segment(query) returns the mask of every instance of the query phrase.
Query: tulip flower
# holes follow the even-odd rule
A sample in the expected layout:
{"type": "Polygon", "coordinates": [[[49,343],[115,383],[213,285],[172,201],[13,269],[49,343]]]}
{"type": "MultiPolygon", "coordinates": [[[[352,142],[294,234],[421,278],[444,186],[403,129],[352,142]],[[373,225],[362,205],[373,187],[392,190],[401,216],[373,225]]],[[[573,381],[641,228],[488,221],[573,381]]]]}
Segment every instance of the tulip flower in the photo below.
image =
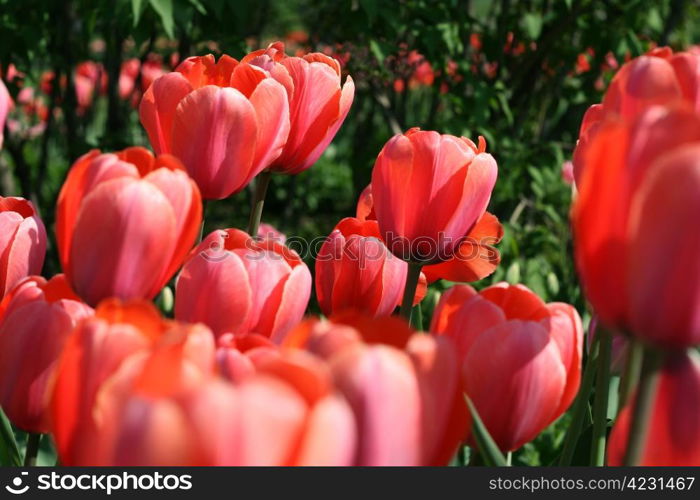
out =
{"type": "Polygon", "coordinates": [[[572,214],[576,262],[586,295],[602,321],[610,328],[625,331],[649,342],[672,348],[680,348],[700,343],[700,280],[700,264],[697,258],[700,247],[700,234],[684,229],[700,208],[700,116],[688,107],[673,108],[651,107],[632,121],[606,120],[587,149],[584,173],[572,214]]]}
{"type": "MultiPolygon", "coordinates": [[[[354,218],[345,218],[339,223],[331,234],[325,241],[316,258],[315,277],[317,298],[322,311],[326,315],[346,309],[354,309],[373,316],[385,316],[391,314],[401,300],[407,272],[407,264],[390,253],[380,238],[377,222],[369,220],[362,222],[354,218]]],[[[414,299],[414,305],[424,297],[427,285],[424,278],[423,283],[414,299]]]]}
{"type": "MultiPolygon", "coordinates": [[[[147,417],[158,418],[133,405],[117,420],[110,411],[111,394],[125,389],[120,382],[139,373],[136,383],[140,383],[146,397],[151,390],[155,393],[173,391],[186,384],[193,384],[212,373],[214,368],[214,346],[212,333],[202,325],[184,325],[162,319],[155,307],[146,302],[134,301],[123,303],[116,299],[108,299],[98,306],[93,317],[80,323],[68,338],[56,370],[56,379],[51,406],[53,433],[61,463],[65,465],[106,465],[115,463],[113,446],[119,444],[138,453],[164,454],[161,465],[171,463],[167,455],[172,450],[166,442],[164,446],[150,446],[133,435],[118,440],[116,434],[119,427],[134,424],[144,427],[151,422],[147,417]]],[[[174,430],[171,426],[178,422],[168,421],[168,408],[164,408],[161,423],[165,430],[174,430]]],[[[175,442],[177,435],[168,435],[175,442]]]]}
{"type": "Polygon", "coordinates": [[[46,251],[47,238],[44,225],[32,203],[22,198],[12,197],[4,198],[0,196],[0,299],[8,293],[16,284],[27,276],[41,273],[46,251]]]}
{"type": "Polygon", "coordinates": [[[194,391],[184,404],[192,422],[194,434],[204,449],[204,463],[215,465],[352,465],[356,452],[356,423],[350,406],[334,387],[332,375],[327,365],[312,355],[299,351],[285,351],[276,356],[269,356],[256,360],[256,373],[236,385],[210,384],[203,390],[194,391]]]}
{"type": "Polygon", "coordinates": [[[277,243],[284,244],[287,238],[286,235],[281,232],[271,225],[269,224],[263,223],[259,225],[257,236],[261,239],[270,239],[276,241],[277,243]]]}
{"type": "Polygon", "coordinates": [[[219,337],[217,341],[216,360],[217,369],[221,376],[234,383],[238,383],[256,372],[255,360],[276,353],[277,347],[268,338],[258,334],[235,334],[227,333],[219,337]]]}
{"type": "Polygon", "coordinates": [[[468,434],[469,418],[462,392],[458,360],[451,339],[415,334],[402,319],[394,317],[372,318],[354,313],[337,315],[329,321],[308,320],[297,327],[284,339],[283,347],[302,347],[324,358],[330,365],[336,385],[348,400],[355,413],[358,429],[358,448],[355,465],[445,465],[454,454],[459,444],[468,434]]]}
{"type": "Polygon", "coordinates": [[[582,182],[586,151],[606,118],[620,118],[624,120],[632,120],[640,113],[653,105],[669,105],[682,102],[700,112],[700,80],[698,69],[700,65],[700,49],[695,47],[687,51],[674,53],[667,47],[655,49],[624,64],[614,77],[601,103],[591,106],[584,116],[579,133],[579,140],[573,156],[574,172],[577,185],[582,182]]]}
{"type": "MultiPolygon", "coordinates": [[[[676,353],[671,355],[661,370],[651,408],[651,418],[642,452],[642,456],[639,466],[700,466],[700,378],[700,360],[695,352],[690,351],[686,353],[676,353]]],[[[616,466],[623,464],[631,423],[631,409],[635,406],[633,401],[622,410],[611,432],[608,450],[608,464],[616,466]]]]}
{"type": "Polygon", "coordinates": [[[531,440],[567,410],[576,395],[580,382],[583,332],[579,315],[573,307],[562,303],[547,304],[524,286],[501,283],[487,288],[478,293],[468,285],[456,285],[444,293],[434,313],[431,328],[431,333],[453,339],[457,347],[457,356],[462,364],[464,388],[493,439],[502,451],[514,451],[531,440]]]}
{"type": "Polygon", "coordinates": [[[28,432],[45,433],[50,431],[48,406],[51,382],[56,365],[66,339],[77,322],[92,314],[92,309],[84,304],[70,289],[64,275],[56,275],[49,281],[37,276],[29,277],[19,283],[0,303],[0,405],[11,421],[18,427],[28,432]]]}
{"type": "Polygon", "coordinates": [[[171,153],[181,160],[196,183],[205,199],[222,199],[241,190],[259,173],[279,157],[289,134],[289,103],[286,89],[268,70],[224,55],[216,63],[213,55],[191,57],[182,62],[174,71],[157,78],[144,94],[139,110],[141,122],[146,130],[152,146],[158,154],[171,153]]]}
{"type": "Polygon", "coordinates": [[[4,138],[4,132],[5,124],[7,116],[13,105],[12,99],[3,81],[0,78],[0,150],[2,149],[4,138]]]}
{"type": "Polygon", "coordinates": [[[496,162],[485,150],[485,141],[481,139],[478,147],[467,139],[414,128],[403,134],[396,135],[384,146],[376,161],[372,176],[372,195],[374,207],[381,234],[388,248],[396,255],[404,260],[426,264],[439,262],[453,256],[460,243],[484,213],[496,180],[497,172],[496,162]]]}
{"type": "Polygon", "coordinates": [[[311,288],[311,274],[297,253],[271,239],[258,241],[241,231],[233,229],[213,231],[196,247],[187,259],[177,280],[175,296],[175,318],[181,321],[206,323],[218,337],[225,333],[255,333],[268,337],[277,342],[302,318],[309,300],[311,288]]]}
{"type": "MultiPolygon", "coordinates": [[[[461,242],[453,255],[443,262],[422,267],[422,271],[429,283],[442,279],[457,282],[471,282],[480,280],[492,274],[500,263],[500,255],[498,251],[493,245],[499,243],[503,236],[503,229],[497,218],[488,212],[484,212],[461,242]]],[[[376,220],[371,184],[364,189],[359,198],[356,211],[357,217],[360,221],[371,220],[376,220]]]]}
{"type": "Polygon", "coordinates": [[[174,157],[165,154],[155,157],[144,148],[129,148],[120,152],[101,154],[95,150],[83,156],[73,165],[58,197],[56,230],[59,254],[63,269],[76,293],[92,306],[107,297],[152,299],[176,271],[191,248],[200,230],[202,207],[197,187],[174,157]]]}
{"type": "Polygon", "coordinates": [[[290,174],[297,174],[309,168],[315,163],[331,142],[345,119],[353,102],[355,87],[352,79],[349,75],[341,86],[341,66],[337,60],[321,53],[312,53],[299,57],[285,57],[283,42],[274,42],[266,49],[253,52],[244,57],[241,62],[250,64],[267,72],[286,88],[289,101],[290,131],[282,153],[271,165],[272,171],[290,174]]]}

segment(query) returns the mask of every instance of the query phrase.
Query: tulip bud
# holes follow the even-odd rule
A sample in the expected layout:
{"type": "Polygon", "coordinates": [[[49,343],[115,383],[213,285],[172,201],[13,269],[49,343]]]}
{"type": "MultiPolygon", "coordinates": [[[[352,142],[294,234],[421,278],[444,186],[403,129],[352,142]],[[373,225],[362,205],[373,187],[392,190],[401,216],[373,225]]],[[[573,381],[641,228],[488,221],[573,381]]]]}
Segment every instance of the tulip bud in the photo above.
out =
{"type": "Polygon", "coordinates": [[[217,336],[227,333],[257,333],[278,342],[303,317],[311,292],[311,274],[297,253],[272,240],[257,241],[241,231],[233,229],[212,231],[194,250],[185,263],[176,283],[175,304],[175,318],[181,321],[202,322],[208,325],[217,336]]]}
{"type": "Polygon", "coordinates": [[[604,122],[586,152],[585,162],[586,168],[572,212],[572,221],[577,268],[587,297],[602,321],[610,328],[628,332],[649,342],[675,349],[700,343],[700,262],[697,258],[700,247],[700,237],[697,232],[684,229],[700,208],[700,115],[686,107],[674,108],[651,107],[630,122],[611,120],[604,122]]]}
{"type": "Polygon", "coordinates": [[[454,286],[444,293],[434,313],[431,330],[434,334],[451,338],[456,344],[458,357],[462,364],[464,389],[472,401],[489,432],[501,450],[510,451],[517,449],[534,438],[565,411],[574,399],[580,383],[583,332],[579,315],[571,305],[558,303],[546,304],[523,285],[498,284],[478,292],[466,285],[454,286]]]}
{"type": "Polygon", "coordinates": [[[377,158],[372,175],[372,195],[374,207],[382,238],[389,249],[401,259],[424,264],[432,264],[447,260],[454,255],[462,241],[484,213],[496,180],[497,167],[493,157],[485,152],[485,141],[481,140],[478,147],[467,139],[414,129],[389,139],[377,158]]]}
{"type": "Polygon", "coordinates": [[[200,230],[202,209],[200,196],[196,186],[176,159],[167,155],[155,157],[144,148],[130,148],[118,153],[99,154],[96,150],[83,156],[73,165],[61,190],[58,201],[56,230],[59,253],[64,272],[75,290],[88,304],[95,305],[104,298],[113,297],[124,299],[143,298],[152,299],[173,275],[192,246],[200,230]]]}
{"type": "Polygon", "coordinates": [[[241,190],[260,172],[269,166],[280,154],[289,134],[289,105],[286,89],[267,70],[224,55],[216,62],[212,54],[205,56],[187,58],[172,72],[157,78],[144,95],[139,111],[141,122],[146,130],[154,150],[159,154],[170,153],[179,158],[197,184],[204,199],[222,199],[241,190]]]}
{"type": "Polygon", "coordinates": [[[92,309],[81,302],[68,285],[64,275],[56,275],[49,281],[37,276],[27,278],[19,283],[0,303],[0,404],[11,421],[21,429],[35,433],[45,433],[50,431],[48,405],[54,371],[66,340],[76,323],[92,314],[92,309]]]}
{"type": "Polygon", "coordinates": [[[37,275],[41,272],[46,251],[47,238],[45,228],[32,203],[22,198],[9,197],[5,198],[0,196],[0,300],[6,294],[20,281],[30,275],[37,275]]]}
{"type": "MultiPolygon", "coordinates": [[[[323,244],[316,259],[316,291],[319,304],[323,313],[327,316],[345,309],[352,309],[374,316],[385,316],[391,314],[402,298],[407,272],[407,264],[390,253],[381,240],[376,221],[360,221],[353,218],[346,218],[341,221],[323,244]]],[[[415,303],[419,303],[425,294],[425,278],[423,278],[423,285],[416,295],[415,303]]]]}
{"type": "Polygon", "coordinates": [[[280,41],[269,45],[267,49],[252,52],[242,59],[241,63],[247,63],[268,73],[285,87],[289,101],[289,117],[290,125],[289,134],[281,154],[271,165],[273,171],[289,174],[297,174],[311,167],[326,149],[336,134],[346,117],[353,101],[355,89],[353,79],[349,75],[341,87],[341,68],[337,60],[321,53],[312,53],[299,57],[285,57],[284,46],[280,41]]]}

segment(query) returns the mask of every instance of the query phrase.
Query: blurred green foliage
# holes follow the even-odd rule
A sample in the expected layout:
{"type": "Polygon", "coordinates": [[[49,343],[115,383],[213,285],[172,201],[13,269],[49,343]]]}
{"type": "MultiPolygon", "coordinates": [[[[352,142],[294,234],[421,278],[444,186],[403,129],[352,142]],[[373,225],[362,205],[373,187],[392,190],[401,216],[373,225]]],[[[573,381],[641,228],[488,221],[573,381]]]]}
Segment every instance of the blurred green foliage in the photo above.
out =
{"type": "MultiPolygon", "coordinates": [[[[65,0],[0,0],[0,23],[3,31],[0,60],[4,73],[11,62],[24,74],[23,85],[39,89],[43,72],[51,70],[55,81],[66,80],[41,97],[50,111],[45,131],[36,137],[5,130],[5,148],[0,154],[0,194],[33,198],[50,228],[57,194],[71,162],[91,148],[114,149],[147,142],[133,105],[118,96],[119,71],[124,60],[158,54],[166,65],[171,57],[224,52],[236,57],[278,39],[287,41],[287,50],[323,50],[340,58],[344,72],[353,76],[357,89],[353,108],[334,142],[314,167],[296,177],[274,177],[262,219],[287,234],[308,238],[326,235],[341,218],[353,215],[358,194],[368,184],[374,159],[391,134],[414,126],[470,137],[484,136],[499,165],[499,177],[489,209],[505,224],[501,267],[478,287],[502,280],[524,283],[548,301],[559,300],[574,303],[582,313],[586,310],[574,269],[568,218],[572,189],[561,180],[561,165],[571,157],[582,115],[590,104],[598,102],[616,66],[656,45],[687,46],[700,36],[700,7],[687,0],[520,0],[337,0],[65,0]],[[74,68],[86,59],[101,63],[108,78],[107,89],[85,113],[77,113],[74,68]]],[[[567,416],[514,456],[514,464],[553,464],[567,423],[567,416]]],[[[207,231],[216,227],[246,227],[251,193],[245,192],[207,207],[207,231]]],[[[438,291],[449,284],[438,284],[423,307],[426,326],[438,291]]],[[[59,272],[54,244],[44,272],[59,272]]],[[[8,83],[11,93],[17,97],[19,85],[8,83]]]]}

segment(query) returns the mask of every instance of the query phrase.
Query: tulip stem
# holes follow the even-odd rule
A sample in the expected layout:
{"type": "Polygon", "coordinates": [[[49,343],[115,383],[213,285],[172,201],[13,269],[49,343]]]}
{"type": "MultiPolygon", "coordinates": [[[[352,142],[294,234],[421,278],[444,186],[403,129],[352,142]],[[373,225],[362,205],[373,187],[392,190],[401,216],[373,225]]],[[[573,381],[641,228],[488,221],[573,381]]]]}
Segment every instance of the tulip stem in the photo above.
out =
{"type": "Polygon", "coordinates": [[[255,181],[255,189],[252,207],[248,227],[248,232],[251,237],[256,237],[260,223],[266,194],[272,175],[272,170],[263,170],[257,177],[255,181]]]}
{"type": "Polygon", "coordinates": [[[422,264],[408,262],[408,267],[403,297],[400,309],[399,315],[405,319],[410,323],[414,297],[417,287],[422,267],[422,264]]]}
{"type": "Polygon", "coordinates": [[[635,466],[639,464],[645,447],[648,428],[651,417],[656,390],[658,383],[658,373],[664,357],[661,352],[646,348],[644,353],[638,389],[632,410],[631,425],[629,432],[624,462],[625,466],[635,466]]]}
{"type": "Polygon", "coordinates": [[[605,457],[607,433],[607,415],[609,394],[610,378],[610,366],[612,343],[612,336],[610,332],[603,328],[601,328],[598,335],[600,344],[599,347],[599,354],[597,362],[596,385],[593,412],[593,430],[591,446],[591,465],[596,466],[603,466],[605,461],[605,457]]]}
{"type": "Polygon", "coordinates": [[[42,435],[34,433],[28,434],[25,454],[24,465],[25,467],[34,466],[36,465],[40,442],[42,435]]]}
{"type": "Polygon", "coordinates": [[[619,390],[617,416],[627,403],[628,399],[639,380],[644,352],[644,347],[642,343],[636,340],[629,340],[624,371],[621,377],[619,390]]]}
{"type": "MultiPolygon", "coordinates": [[[[578,394],[572,408],[572,414],[571,421],[568,427],[559,464],[561,466],[570,466],[582,428],[584,422],[590,411],[589,398],[596,371],[596,364],[598,355],[599,343],[597,337],[591,347],[584,371],[582,380],[578,394]]],[[[591,334],[591,330],[589,330],[589,337],[591,334]]]]}

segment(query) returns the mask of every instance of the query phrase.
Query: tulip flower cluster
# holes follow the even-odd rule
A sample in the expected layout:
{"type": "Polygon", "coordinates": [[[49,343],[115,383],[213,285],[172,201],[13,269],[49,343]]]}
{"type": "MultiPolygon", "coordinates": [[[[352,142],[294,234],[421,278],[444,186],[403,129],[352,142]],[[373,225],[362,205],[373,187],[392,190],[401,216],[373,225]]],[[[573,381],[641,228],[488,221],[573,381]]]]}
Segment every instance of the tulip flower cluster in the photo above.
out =
{"type": "MultiPolygon", "coordinates": [[[[295,175],[313,166],[349,115],[355,85],[336,60],[320,52],[287,57],[280,41],[237,60],[225,55],[188,58],[169,74],[154,65],[138,111],[154,152],[137,146],[111,153],[92,150],[74,161],[57,199],[55,233],[62,273],[47,279],[40,276],[47,245],[46,230],[31,202],[18,198],[0,198],[0,407],[16,427],[33,435],[51,434],[62,465],[446,465],[464,445],[496,463],[535,438],[574,405],[568,441],[575,442],[590,391],[589,369],[598,362],[594,432],[605,431],[611,329],[644,345],[625,352],[627,366],[644,353],[644,368],[622,370],[631,394],[614,427],[608,447],[608,463],[698,464],[700,444],[700,363],[689,349],[700,343],[699,236],[682,232],[700,206],[699,51],[677,54],[661,49],[622,66],[603,102],[586,115],[573,165],[578,189],[572,213],[577,265],[588,300],[603,326],[586,354],[582,321],[575,307],[561,302],[548,303],[520,284],[467,285],[492,275],[500,263],[501,223],[487,210],[499,171],[483,137],[476,140],[414,128],[390,138],[376,157],[370,183],[360,196],[354,217],[342,218],[318,250],[313,275],[302,256],[285,244],[285,236],[261,220],[266,188],[273,174],[295,175]],[[203,201],[230,197],[255,183],[249,229],[219,228],[203,236],[203,201]],[[446,285],[426,332],[422,332],[422,300],[439,279],[446,285]],[[152,301],[174,289],[174,307],[158,310],[152,301]],[[323,317],[306,316],[313,286],[323,317]]],[[[135,76],[149,62],[126,61],[120,83],[124,96],[134,92],[135,76]]],[[[79,73],[96,81],[87,65],[79,73]]]]}
{"type": "Polygon", "coordinates": [[[700,397],[697,358],[692,349],[700,343],[700,239],[697,232],[684,229],[700,208],[700,83],[700,50],[674,53],[668,48],[659,48],[624,64],[614,78],[601,104],[591,106],[584,117],[574,159],[574,170],[578,191],[572,216],[577,266],[587,298],[603,324],[614,333],[628,339],[627,368],[622,381],[636,392],[622,411],[611,436],[608,461],[615,464],[697,465],[700,461],[696,452],[700,445],[700,422],[697,417],[697,402],[700,397]],[[644,365],[639,375],[639,358],[643,354],[644,365]]]}

